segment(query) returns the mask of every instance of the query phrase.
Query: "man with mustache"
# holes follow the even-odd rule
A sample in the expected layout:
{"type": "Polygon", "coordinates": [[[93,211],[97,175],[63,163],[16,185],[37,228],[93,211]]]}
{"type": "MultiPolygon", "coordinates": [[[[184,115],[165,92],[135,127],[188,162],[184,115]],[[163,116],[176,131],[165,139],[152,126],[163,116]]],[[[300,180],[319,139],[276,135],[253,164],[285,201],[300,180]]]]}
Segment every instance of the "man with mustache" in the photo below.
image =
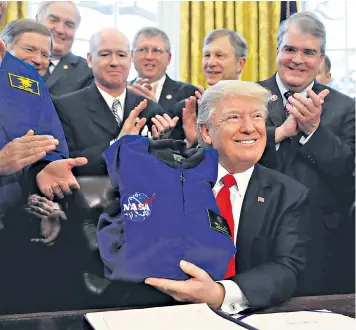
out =
{"type": "Polygon", "coordinates": [[[71,51],[77,29],[78,29],[81,19],[79,11],[76,5],[73,1],[44,1],[39,4],[36,19],[50,30],[53,35],[54,44],[51,62],[48,71],[44,77],[50,92],[51,96],[59,96],[79,90],[90,85],[93,80],[92,70],[88,67],[87,62],[84,58],[74,55],[71,51]]]}
{"type": "Polygon", "coordinates": [[[343,232],[348,232],[351,224],[347,212],[352,203],[354,186],[353,170],[354,166],[355,120],[355,102],[349,97],[321,84],[315,80],[325,55],[326,43],[326,33],[324,25],[313,13],[302,12],[293,15],[280,25],[277,43],[277,72],[270,78],[259,83],[271,91],[273,95],[269,104],[269,117],[267,121],[267,147],[264,155],[270,160],[274,160],[274,164],[270,163],[272,168],[292,177],[311,190],[311,210],[312,238],[308,256],[306,269],[302,277],[298,293],[303,295],[318,294],[332,294],[348,291],[353,292],[354,283],[342,280],[348,272],[354,272],[354,261],[352,255],[344,252],[353,249],[354,242],[347,248],[347,239],[343,238],[343,232]]]}

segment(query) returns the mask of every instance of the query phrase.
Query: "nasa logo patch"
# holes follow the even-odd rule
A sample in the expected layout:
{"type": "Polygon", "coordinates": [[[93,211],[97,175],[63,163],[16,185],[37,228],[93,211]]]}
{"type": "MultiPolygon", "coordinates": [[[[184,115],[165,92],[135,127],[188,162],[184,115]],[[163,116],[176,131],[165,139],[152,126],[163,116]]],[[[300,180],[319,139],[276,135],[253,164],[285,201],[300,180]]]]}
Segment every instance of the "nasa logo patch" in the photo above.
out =
{"type": "Polygon", "coordinates": [[[152,203],[155,198],[155,193],[150,197],[142,193],[137,192],[132,195],[124,199],[122,210],[122,213],[127,219],[138,222],[141,222],[147,219],[151,215],[152,209],[152,203]]]}

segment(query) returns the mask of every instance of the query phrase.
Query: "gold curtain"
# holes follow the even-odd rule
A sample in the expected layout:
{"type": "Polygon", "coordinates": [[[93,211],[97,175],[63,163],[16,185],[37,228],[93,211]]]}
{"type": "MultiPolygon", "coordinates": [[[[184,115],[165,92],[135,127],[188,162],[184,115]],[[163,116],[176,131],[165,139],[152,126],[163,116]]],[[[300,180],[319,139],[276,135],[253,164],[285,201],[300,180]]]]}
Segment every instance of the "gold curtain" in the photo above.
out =
{"type": "Polygon", "coordinates": [[[28,6],[28,1],[8,1],[7,6],[7,10],[3,19],[1,23],[0,24],[0,32],[6,24],[14,20],[21,18],[25,18],[29,17],[28,6]]]}
{"type": "Polygon", "coordinates": [[[246,40],[248,44],[248,58],[240,79],[248,81],[256,81],[270,77],[275,72],[276,66],[276,42],[280,18],[280,10],[281,6],[280,1],[181,1],[180,31],[180,77],[182,81],[190,82],[195,85],[201,85],[206,86],[202,70],[202,55],[203,41],[206,34],[214,29],[221,28],[228,28],[241,34],[246,40]]]}

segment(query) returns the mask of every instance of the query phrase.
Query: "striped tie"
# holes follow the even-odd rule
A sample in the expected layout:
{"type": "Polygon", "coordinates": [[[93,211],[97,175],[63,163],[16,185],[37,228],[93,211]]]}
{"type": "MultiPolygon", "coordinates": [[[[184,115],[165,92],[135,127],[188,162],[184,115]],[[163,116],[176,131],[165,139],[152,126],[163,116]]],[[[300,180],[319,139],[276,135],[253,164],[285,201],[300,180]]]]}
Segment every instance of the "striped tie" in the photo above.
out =
{"type": "Polygon", "coordinates": [[[112,106],[111,110],[118,124],[118,126],[120,126],[122,121],[121,120],[121,119],[118,113],[118,109],[119,105],[121,107],[120,101],[116,99],[115,99],[112,106]]]}

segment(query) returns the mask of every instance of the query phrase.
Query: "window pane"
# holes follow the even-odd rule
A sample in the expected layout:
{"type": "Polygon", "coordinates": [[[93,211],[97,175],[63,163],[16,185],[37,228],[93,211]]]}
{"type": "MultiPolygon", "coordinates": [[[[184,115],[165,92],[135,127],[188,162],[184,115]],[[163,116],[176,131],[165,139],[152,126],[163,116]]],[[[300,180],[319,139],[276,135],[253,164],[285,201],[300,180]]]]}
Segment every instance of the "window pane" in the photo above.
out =
{"type": "Polygon", "coordinates": [[[332,64],[331,70],[332,76],[332,82],[331,87],[332,87],[352,97],[356,97],[356,51],[354,50],[344,51],[346,50],[336,50],[334,51],[328,51],[328,55],[332,64]]]}
{"type": "Polygon", "coordinates": [[[82,18],[81,23],[76,33],[76,38],[83,39],[90,39],[91,35],[103,28],[108,27],[114,27],[115,19],[113,12],[113,4],[105,5],[105,4],[92,1],[93,2],[89,2],[88,6],[79,5],[78,7],[82,18]],[[110,12],[110,6],[111,8],[111,15],[110,12]]]}
{"type": "Polygon", "coordinates": [[[331,65],[331,71],[333,79],[333,87],[350,96],[355,98],[356,62],[356,39],[354,33],[356,29],[356,21],[354,15],[356,11],[356,2],[331,0],[327,1],[319,0],[310,0],[303,4],[303,9],[314,12],[322,21],[326,28],[327,39],[326,42],[326,54],[330,57],[331,65]]]}
{"type": "Polygon", "coordinates": [[[89,48],[89,41],[87,40],[75,40],[72,47],[72,52],[76,55],[86,58],[89,48]]]}
{"type": "Polygon", "coordinates": [[[347,44],[348,48],[355,48],[356,50],[356,38],[355,34],[356,28],[356,15],[355,17],[356,11],[356,2],[351,2],[351,1],[346,3],[346,8],[348,13],[347,28],[347,44]]]}
{"type": "MultiPolygon", "coordinates": [[[[76,34],[76,38],[73,44],[72,51],[74,54],[86,58],[89,47],[89,40],[92,34],[106,27],[115,27],[128,37],[131,44],[137,31],[143,27],[148,26],[156,26],[156,22],[158,9],[158,1],[107,1],[76,1],[81,15],[81,23],[76,34]]],[[[39,1],[30,1],[30,16],[35,18],[39,1]]],[[[136,77],[136,72],[132,64],[128,80],[131,80],[136,77]]]]}
{"type": "Polygon", "coordinates": [[[314,12],[318,17],[324,24],[327,32],[326,37],[326,41],[327,49],[342,49],[346,47],[346,38],[345,27],[346,21],[345,12],[346,8],[345,6],[345,2],[339,1],[308,1],[307,10],[314,12]]]}

